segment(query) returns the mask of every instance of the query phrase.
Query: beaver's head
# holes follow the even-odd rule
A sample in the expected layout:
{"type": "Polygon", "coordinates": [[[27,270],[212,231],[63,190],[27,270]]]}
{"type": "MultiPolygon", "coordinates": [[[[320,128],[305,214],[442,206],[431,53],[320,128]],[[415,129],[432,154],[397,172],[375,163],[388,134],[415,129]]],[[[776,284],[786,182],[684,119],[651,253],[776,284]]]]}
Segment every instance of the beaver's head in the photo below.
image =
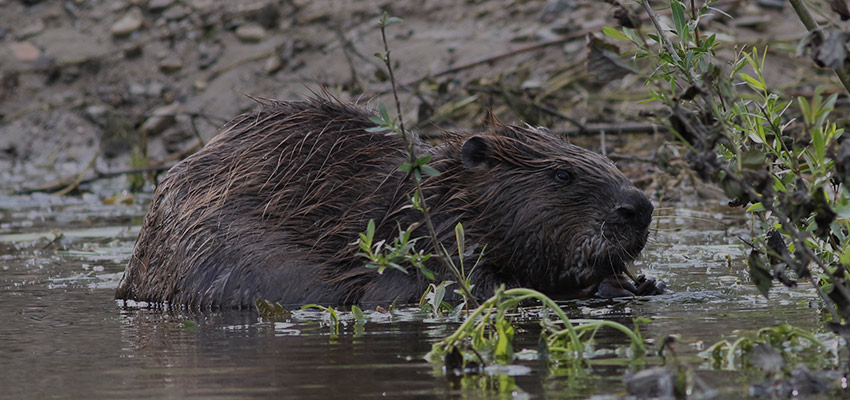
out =
{"type": "Polygon", "coordinates": [[[527,129],[511,126],[498,126],[490,132],[465,138],[459,150],[464,169],[462,183],[465,200],[477,219],[472,223],[487,245],[486,255],[489,264],[498,269],[495,273],[553,295],[569,295],[600,282],[605,277],[622,272],[628,263],[635,259],[646,243],[653,205],[615,166],[608,158],[568,143],[544,129],[527,129]]]}

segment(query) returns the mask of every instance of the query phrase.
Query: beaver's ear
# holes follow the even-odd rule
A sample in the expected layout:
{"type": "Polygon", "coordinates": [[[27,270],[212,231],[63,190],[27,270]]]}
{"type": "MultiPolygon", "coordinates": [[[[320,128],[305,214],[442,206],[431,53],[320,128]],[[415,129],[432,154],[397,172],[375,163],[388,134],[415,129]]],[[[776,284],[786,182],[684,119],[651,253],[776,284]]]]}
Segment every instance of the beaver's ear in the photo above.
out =
{"type": "Polygon", "coordinates": [[[464,142],[461,151],[461,156],[464,167],[469,170],[473,170],[483,166],[488,166],[490,159],[491,147],[492,145],[488,139],[478,136],[472,136],[464,142]]]}

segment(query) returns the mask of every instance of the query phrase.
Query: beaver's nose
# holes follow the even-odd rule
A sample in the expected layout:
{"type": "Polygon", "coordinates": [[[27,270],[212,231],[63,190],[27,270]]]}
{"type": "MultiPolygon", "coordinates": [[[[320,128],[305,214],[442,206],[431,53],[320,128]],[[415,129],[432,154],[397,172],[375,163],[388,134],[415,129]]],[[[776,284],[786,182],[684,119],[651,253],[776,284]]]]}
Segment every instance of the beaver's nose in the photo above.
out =
{"type": "Polygon", "coordinates": [[[622,191],[618,202],[615,207],[615,217],[619,223],[629,224],[641,229],[647,228],[651,221],[651,216],[654,209],[653,205],[643,193],[635,188],[629,188],[622,191]]]}

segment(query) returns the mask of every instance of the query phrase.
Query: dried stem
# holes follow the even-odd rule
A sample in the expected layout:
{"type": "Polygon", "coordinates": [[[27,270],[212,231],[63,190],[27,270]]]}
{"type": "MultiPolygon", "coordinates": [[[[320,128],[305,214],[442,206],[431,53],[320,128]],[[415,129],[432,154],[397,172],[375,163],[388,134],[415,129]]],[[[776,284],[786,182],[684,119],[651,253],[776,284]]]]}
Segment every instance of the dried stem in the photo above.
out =
{"type": "MultiPolygon", "coordinates": [[[[798,17],[809,32],[820,28],[801,0],[789,0],[798,17]]],[[[847,92],[850,93],[850,77],[843,69],[833,69],[833,70],[847,92]]]]}

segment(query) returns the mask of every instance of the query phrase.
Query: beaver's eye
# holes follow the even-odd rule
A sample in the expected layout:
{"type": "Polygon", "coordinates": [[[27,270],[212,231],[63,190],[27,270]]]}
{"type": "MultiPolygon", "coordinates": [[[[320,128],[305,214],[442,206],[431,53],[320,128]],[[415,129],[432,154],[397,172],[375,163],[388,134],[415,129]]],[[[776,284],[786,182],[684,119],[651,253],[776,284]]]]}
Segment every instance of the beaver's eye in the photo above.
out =
{"type": "Polygon", "coordinates": [[[562,183],[567,183],[571,180],[571,176],[567,171],[561,170],[557,170],[555,173],[555,180],[562,183]]]}

